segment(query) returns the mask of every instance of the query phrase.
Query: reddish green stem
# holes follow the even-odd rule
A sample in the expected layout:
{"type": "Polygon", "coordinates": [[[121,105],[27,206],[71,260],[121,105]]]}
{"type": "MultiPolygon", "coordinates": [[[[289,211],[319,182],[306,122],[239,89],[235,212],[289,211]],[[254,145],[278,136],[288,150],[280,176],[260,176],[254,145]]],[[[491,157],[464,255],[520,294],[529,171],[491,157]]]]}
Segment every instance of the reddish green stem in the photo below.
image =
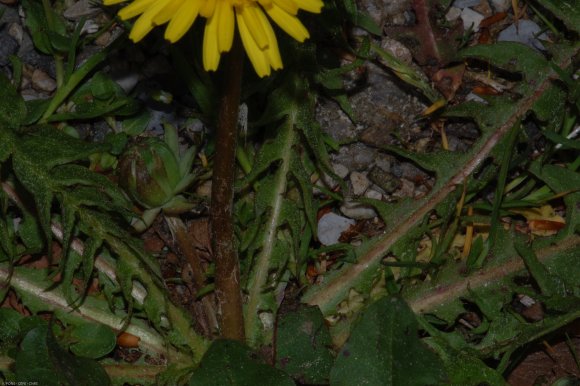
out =
{"type": "Polygon", "coordinates": [[[215,276],[215,292],[218,302],[218,311],[220,315],[220,321],[221,337],[241,341],[245,339],[238,256],[234,240],[233,223],[233,204],[236,152],[238,132],[237,128],[239,107],[241,91],[241,81],[244,55],[240,40],[237,35],[231,51],[225,58],[222,86],[223,90],[219,108],[213,173],[210,217],[211,225],[212,244],[216,267],[215,276]]]}

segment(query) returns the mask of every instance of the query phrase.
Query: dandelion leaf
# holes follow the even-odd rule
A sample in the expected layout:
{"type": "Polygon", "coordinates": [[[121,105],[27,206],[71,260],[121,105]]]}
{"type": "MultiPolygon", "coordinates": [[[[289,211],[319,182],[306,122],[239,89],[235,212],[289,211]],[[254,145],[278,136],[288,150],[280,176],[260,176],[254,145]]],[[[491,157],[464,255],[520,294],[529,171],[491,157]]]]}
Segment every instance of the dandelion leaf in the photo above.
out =
{"type": "Polygon", "coordinates": [[[316,307],[302,307],[295,311],[279,316],[276,338],[276,359],[276,367],[284,371],[300,382],[306,384],[327,384],[334,359],[330,350],[332,344],[329,332],[322,315],[316,307]]]}
{"type": "MultiPolygon", "coordinates": [[[[0,73],[0,127],[4,126],[8,128],[18,128],[26,116],[26,107],[22,98],[10,81],[4,74],[0,73]]],[[[0,144],[0,160],[6,159],[3,155],[3,148],[7,145],[0,144]]],[[[0,139],[6,135],[7,134],[0,134],[0,139]]],[[[0,130],[0,131],[4,131],[4,129],[0,130]]],[[[5,141],[0,141],[1,143],[5,141]]]]}
{"type": "Polygon", "coordinates": [[[580,9],[577,4],[576,0],[539,0],[538,2],[547,9],[554,14],[557,18],[561,19],[568,28],[576,32],[576,33],[580,33],[580,9]]]}
{"type": "Polygon", "coordinates": [[[282,371],[261,363],[254,359],[251,350],[239,342],[224,340],[215,340],[205,354],[200,365],[194,373],[190,380],[189,385],[194,386],[220,386],[225,385],[248,386],[260,385],[267,386],[294,386],[295,384],[290,377],[282,371]]]}
{"type": "Polygon", "coordinates": [[[418,326],[413,312],[403,300],[396,295],[382,298],[369,306],[362,314],[359,321],[354,325],[350,338],[341,349],[331,372],[330,383],[337,386],[343,385],[347,386],[366,385],[372,386],[445,384],[447,379],[441,360],[420,341],[418,335],[418,326]]]}

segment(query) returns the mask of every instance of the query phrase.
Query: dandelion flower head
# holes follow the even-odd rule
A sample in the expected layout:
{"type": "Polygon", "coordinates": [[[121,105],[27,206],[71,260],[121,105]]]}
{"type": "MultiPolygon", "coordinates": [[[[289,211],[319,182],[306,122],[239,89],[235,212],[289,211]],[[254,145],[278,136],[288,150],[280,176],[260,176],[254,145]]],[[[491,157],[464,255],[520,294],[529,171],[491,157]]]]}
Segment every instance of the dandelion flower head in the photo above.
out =
{"type": "MultiPolygon", "coordinates": [[[[166,24],[165,38],[173,43],[179,40],[191,27],[199,16],[206,19],[203,41],[203,64],[206,71],[214,71],[218,68],[221,54],[230,50],[233,43],[236,23],[245,50],[257,74],[261,77],[270,75],[272,69],[277,70],[283,67],[276,37],[270,21],[274,21],[281,29],[301,43],[309,37],[309,33],[297,16],[299,10],[319,14],[323,6],[322,0],[133,0],[119,11],[119,16],[125,20],[137,17],[129,36],[135,42],[141,41],[154,27],[166,24]]],[[[104,0],[105,5],[117,4],[127,0],[104,0]]]]}

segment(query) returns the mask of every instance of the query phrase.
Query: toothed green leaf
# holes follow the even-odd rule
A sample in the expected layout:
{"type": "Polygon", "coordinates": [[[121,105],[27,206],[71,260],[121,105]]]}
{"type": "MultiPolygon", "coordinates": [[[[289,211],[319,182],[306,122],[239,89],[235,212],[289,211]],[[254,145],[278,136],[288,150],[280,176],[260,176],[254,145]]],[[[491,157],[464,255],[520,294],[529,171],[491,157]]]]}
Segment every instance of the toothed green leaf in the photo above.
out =
{"type": "Polygon", "coordinates": [[[329,332],[321,313],[316,307],[302,307],[297,310],[280,316],[278,323],[276,341],[276,367],[307,384],[328,384],[330,372],[334,359],[330,350],[332,344],[329,332]]]}
{"type": "Polygon", "coordinates": [[[236,341],[216,340],[205,354],[200,365],[194,373],[190,380],[189,385],[194,386],[215,386],[228,385],[253,386],[258,384],[266,386],[294,386],[294,383],[290,377],[282,371],[261,363],[252,357],[253,355],[249,348],[236,341]]]}
{"type": "MultiPolygon", "coordinates": [[[[14,86],[3,73],[0,73],[0,126],[5,126],[8,128],[16,128],[20,126],[26,117],[26,107],[23,99],[14,86]]],[[[5,141],[0,141],[0,161],[5,159],[4,150],[9,145],[1,143],[5,141]]],[[[9,137],[11,133],[2,133],[0,139],[5,139],[1,137],[9,137]]],[[[2,129],[3,132],[6,129],[2,129]]]]}
{"type": "Polygon", "coordinates": [[[419,340],[415,315],[403,300],[395,296],[383,298],[370,305],[363,313],[360,319],[355,325],[349,339],[341,349],[330,375],[330,383],[334,385],[377,385],[428,385],[445,384],[447,378],[441,360],[419,340]]]}
{"type": "Polygon", "coordinates": [[[563,21],[569,29],[573,30],[577,33],[580,33],[580,9],[575,1],[576,0],[539,0],[539,3],[551,12],[557,17],[563,21]]]}

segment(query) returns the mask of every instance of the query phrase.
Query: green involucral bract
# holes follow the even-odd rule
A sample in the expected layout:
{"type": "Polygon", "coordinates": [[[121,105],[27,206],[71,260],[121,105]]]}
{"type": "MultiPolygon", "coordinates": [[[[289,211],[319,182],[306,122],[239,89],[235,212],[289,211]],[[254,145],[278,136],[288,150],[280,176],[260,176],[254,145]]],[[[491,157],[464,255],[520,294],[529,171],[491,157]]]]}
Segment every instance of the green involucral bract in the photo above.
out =
{"type": "Polygon", "coordinates": [[[121,183],[133,200],[147,208],[161,207],[173,197],[173,189],[177,182],[172,171],[177,165],[175,158],[165,143],[155,138],[151,138],[142,143],[135,146],[128,150],[120,161],[120,171],[121,183]]]}
{"type": "Polygon", "coordinates": [[[176,196],[192,183],[195,177],[190,171],[195,155],[196,148],[190,148],[181,155],[179,153],[175,128],[166,125],[165,142],[157,138],[149,138],[144,141],[133,146],[124,153],[119,162],[120,183],[134,201],[147,209],[161,208],[165,211],[174,213],[183,210],[189,209],[189,205],[185,205],[183,197],[176,196]]]}

